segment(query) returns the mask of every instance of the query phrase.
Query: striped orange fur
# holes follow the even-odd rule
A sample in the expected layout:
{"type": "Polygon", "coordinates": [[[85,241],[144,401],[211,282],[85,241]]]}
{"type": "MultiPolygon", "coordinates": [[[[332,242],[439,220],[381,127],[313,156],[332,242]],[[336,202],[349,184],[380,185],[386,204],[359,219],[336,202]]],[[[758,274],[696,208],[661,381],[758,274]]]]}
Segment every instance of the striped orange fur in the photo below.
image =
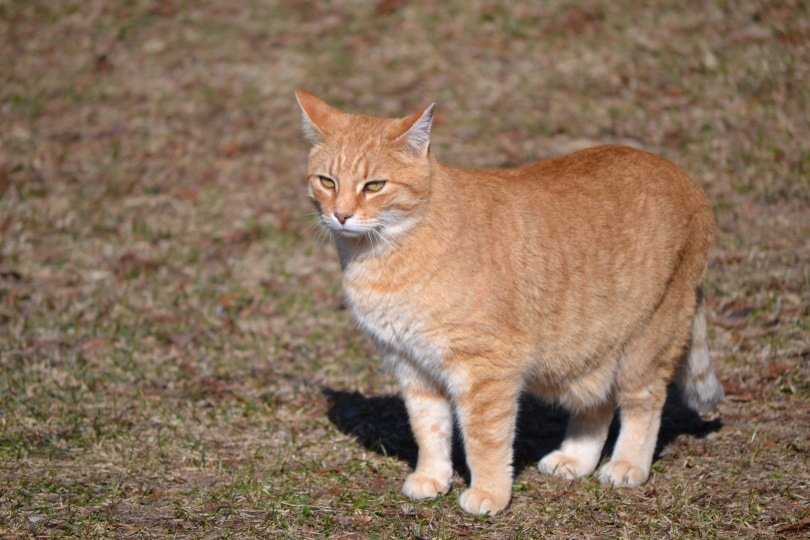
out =
{"type": "Polygon", "coordinates": [[[604,146],[514,169],[475,170],[450,167],[437,161],[428,147],[434,106],[402,119],[381,119],[342,112],[303,90],[297,91],[306,137],[313,144],[307,169],[309,194],[319,211],[319,222],[333,234],[343,269],[343,285],[351,312],[382,354],[385,365],[399,382],[419,451],[417,468],[406,480],[402,492],[417,500],[448,492],[453,474],[450,452],[454,418],[462,434],[472,482],[458,499],[463,509],[474,514],[501,511],[510,501],[512,481],[512,448],[519,395],[526,390],[567,408],[572,414],[562,447],[540,460],[539,471],[573,478],[596,470],[612,417],[618,408],[622,427],[611,459],[598,472],[603,483],[636,486],[648,478],[668,383],[676,376],[690,406],[710,410],[724,395],[709,366],[701,288],[714,226],[710,200],[682,169],[655,155],[624,147],[604,146]]]}

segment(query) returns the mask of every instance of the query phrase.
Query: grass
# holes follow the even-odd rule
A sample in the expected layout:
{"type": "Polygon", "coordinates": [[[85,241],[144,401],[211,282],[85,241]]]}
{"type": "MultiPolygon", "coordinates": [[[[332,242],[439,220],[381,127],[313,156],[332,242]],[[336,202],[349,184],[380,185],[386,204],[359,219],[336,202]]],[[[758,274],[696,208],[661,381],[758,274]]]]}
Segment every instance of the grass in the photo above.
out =
{"type": "Polygon", "coordinates": [[[503,7],[496,2],[210,1],[62,2],[0,0],[0,144],[0,537],[530,538],[802,538],[810,532],[810,427],[810,182],[810,60],[810,13],[803,2],[549,2],[503,7]],[[715,418],[699,418],[670,401],[651,480],[636,490],[612,490],[589,478],[572,483],[540,476],[533,466],[561,437],[565,416],[527,399],[519,422],[514,500],[505,514],[481,519],[462,514],[455,501],[467,482],[460,449],[452,494],[416,504],[398,494],[416,454],[402,403],[372,348],[351,323],[343,305],[336,254],[315,231],[302,180],[306,156],[293,89],[301,86],[348,110],[395,117],[438,102],[432,148],[445,162],[470,166],[511,166],[602,142],[632,144],[662,154],[691,172],[714,199],[719,228],[707,282],[712,355],[728,396],[715,418]]]}

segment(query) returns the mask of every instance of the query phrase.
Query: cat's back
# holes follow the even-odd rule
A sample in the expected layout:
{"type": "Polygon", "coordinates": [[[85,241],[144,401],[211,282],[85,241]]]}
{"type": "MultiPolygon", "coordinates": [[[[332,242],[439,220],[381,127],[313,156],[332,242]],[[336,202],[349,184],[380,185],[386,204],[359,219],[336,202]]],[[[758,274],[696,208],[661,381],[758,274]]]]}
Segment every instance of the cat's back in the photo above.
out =
{"type": "MultiPolygon", "coordinates": [[[[635,235],[656,231],[662,234],[668,227],[671,234],[685,234],[684,226],[691,223],[689,234],[702,233],[711,234],[713,219],[710,201],[698,184],[682,169],[666,159],[648,152],[624,146],[604,145],[516,168],[497,170],[456,170],[456,175],[465,176],[455,185],[464,185],[467,202],[477,209],[478,216],[495,212],[510,225],[532,228],[532,224],[545,227],[566,229],[569,233],[583,228],[595,233],[599,231],[609,234],[631,233],[635,235]]],[[[594,238],[592,234],[581,234],[580,239],[594,238]]]]}
{"type": "Polygon", "coordinates": [[[604,145],[586,149],[566,155],[541,161],[523,167],[503,170],[505,182],[516,182],[531,190],[532,186],[554,194],[563,194],[574,197],[598,194],[604,197],[624,197],[629,193],[691,199],[696,203],[708,203],[708,199],[700,188],[682,169],[663,157],[641,150],[624,146],[604,145]]]}

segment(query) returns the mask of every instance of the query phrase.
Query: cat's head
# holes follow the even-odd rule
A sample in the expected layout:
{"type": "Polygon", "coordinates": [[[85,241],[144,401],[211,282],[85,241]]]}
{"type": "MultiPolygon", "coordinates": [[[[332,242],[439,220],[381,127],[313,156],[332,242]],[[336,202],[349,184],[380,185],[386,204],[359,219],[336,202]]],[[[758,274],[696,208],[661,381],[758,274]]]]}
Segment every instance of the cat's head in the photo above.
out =
{"type": "Polygon", "coordinates": [[[307,170],[310,196],[319,211],[321,223],[339,237],[389,240],[406,232],[421,218],[430,194],[430,173],[429,140],[434,104],[418,113],[401,119],[382,119],[346,113],[330,106],[310,93],[299,89],[296,94],[302,113],[304,136],[313,144],[307,170]]]}

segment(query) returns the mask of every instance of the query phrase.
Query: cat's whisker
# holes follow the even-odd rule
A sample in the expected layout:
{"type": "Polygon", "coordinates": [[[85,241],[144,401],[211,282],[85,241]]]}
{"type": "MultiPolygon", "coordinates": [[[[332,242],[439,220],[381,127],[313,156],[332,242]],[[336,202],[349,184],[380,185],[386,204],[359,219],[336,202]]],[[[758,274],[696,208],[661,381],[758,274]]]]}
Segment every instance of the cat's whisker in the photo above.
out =
{"type": "MultiPolygon", "coordinates": [[[[304,231],[308,231],[316,228],[320,228],[324,225],[318,219],[314,219],[310,221],[310,222],[304,229],[304,231]]],[[[307,215],[303,217],[310,217],[310,214],[307,214],[307,215]]]]}
{"type": "Polygon", "coordinates": [[[375,251],[375,248],[373,238],[373,230],[366,230],[364,234],[368,239],[372,251],[375,251]]]}
{"type": "Polygon", "coordinates": [[[318,240],[321,244],[325,242],[329,242],[331,239],[331,231],[322,223],[318,223],[318,240]]]}
{"type": "Polygon", "coordinates": [[[307,212],[302,215],[303,218],[316,217],[320,217],[321,215],[321,213],[317,211],[313,212],[307,212]]]}
{"type": "Polygon", "coordinates": [[[307,217],[312,216],[316,216],[316,219],[312,220],[304,229],[306,231],[313,230],[317,231],[316,241],[320,245],[330,240],[330,231],[323,222],[318,212],[305,214],[307,217]]]}
{"type": "Polygon", "coordinates": [[[386,244],[389,248],[394,249],[394,245],[382,234],[382,232],[377,229],[372,229],[372,231],[377,238],[386,244]]]}

